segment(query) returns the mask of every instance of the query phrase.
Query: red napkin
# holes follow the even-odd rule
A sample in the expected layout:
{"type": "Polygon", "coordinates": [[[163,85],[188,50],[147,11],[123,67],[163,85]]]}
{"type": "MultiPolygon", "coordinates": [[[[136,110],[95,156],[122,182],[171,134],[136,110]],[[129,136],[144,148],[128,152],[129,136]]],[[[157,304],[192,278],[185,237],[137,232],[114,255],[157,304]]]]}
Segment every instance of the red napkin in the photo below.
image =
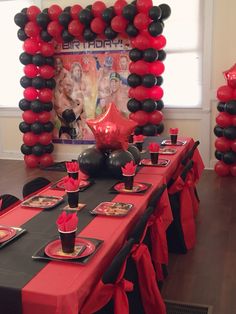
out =
{"type": "Polygon", "coordinates": [[[67,177],[63,180],[64,186],[66,191],[77,191],[79,188],[80,181],[69,177],[67,177]]]}
{"type": "Polygon", "coordinates": [[[89,177],[89,176],[80,170],[79,171],[79,179],[82,181],[87,181],[89,177]]]}
{"type": "Polygon", "coordinates": [[[134,135],[133,137],[133,141],[134,143],[137,142],[144,142],[144,136],[142,135],[134,135]]]}
{"type": "Polygon", "coordinates": [[[130,176],[135,174],[136,169],[137,165],[135,165],[133,161],[131,161],[127,163],[126,164],[124,167],[120,167],[122,168],[122,174],[125,176],[130,176]]]}
{"type": "Polygon", "coordinates": [[[0,201],[0,211],[1,209],[3,200],[1,198],[0,201]]]}
{"type": "Polygon", "coordinates": [[[73,162],[66,162],[65,165],[66,163],[67,172],[77,172],[79,171],[79,167],[77,162],[75,161],[73,162]]]}
{"type": "Polygon", "coordinates": [[[64,232],[73,231],[77,229],[78,222],[78,218],[76,214],[77,213],[68,213],[68,214],[64,211],[63,211],[58,218],[56,222],[58,229],[59,230],[64,232]]]}
{"type": "Polygon", "coordinates": [[[148,149],[149,147],[149,151],[150,153],[153,152],[151,153],[159,152],[160,147],[158,143],[152,142],[151,144],[150,142],[148,149]]]}
{"type": "Polygon", "coordinates": [[[170,128],[169,130],[169,134],[173,135],[177,135],[179,131],[178,128],[170,128]]]}

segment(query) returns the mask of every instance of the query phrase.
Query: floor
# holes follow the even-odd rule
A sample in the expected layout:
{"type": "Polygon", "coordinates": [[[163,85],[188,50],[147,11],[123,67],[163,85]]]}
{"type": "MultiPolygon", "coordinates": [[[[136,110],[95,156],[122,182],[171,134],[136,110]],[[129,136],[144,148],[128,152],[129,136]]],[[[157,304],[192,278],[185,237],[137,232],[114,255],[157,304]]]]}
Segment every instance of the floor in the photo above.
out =
{"type": "MultiPolygon", "coordinates": [[[[198,186],[198,190],[201,201],[200,210],[197,222],[197,243],[195,249],[189,252],[185,255],[170,255],[169,276],[165,282],[162,291],[163,297],[166,299],[199,304],[213,305],[213,314],[232,314],[236,313],[236,183],[236,179],[231,177],[223,178],[217,177],[213,171],[204,171],[198,186]]],[[[37,176],[43,176],[53,181],[55,181],[64,176],[64,172],[42,171],[38,169],[26,169],[21,161],[14,161],[0,160],[1,177],[0,182],[0,194],[10,193],[22,198],[21,190],[24,183],[37,176]]]]}

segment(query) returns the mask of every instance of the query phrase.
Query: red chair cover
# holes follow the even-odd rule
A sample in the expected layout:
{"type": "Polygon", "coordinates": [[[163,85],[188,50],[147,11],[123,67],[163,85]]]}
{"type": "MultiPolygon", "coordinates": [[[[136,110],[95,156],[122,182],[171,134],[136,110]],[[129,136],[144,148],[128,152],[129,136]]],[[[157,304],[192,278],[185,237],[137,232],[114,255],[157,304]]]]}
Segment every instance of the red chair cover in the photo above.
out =
{"type": "Polygon", "coordinates": [[[143,306],[146,314],[166,314],[166,310],[165,305],[157,285],[155,271],[152,263],[150,254],[148,248],[145,244],[134,245],[132,250],[131,255],[136,265],[137,270],[138,274],[138,279],[140,292],[143,306]]]}
{"type": "Polygon", "coordinates": [[[193,165],[194,177],[194,184],[196,185],[199,180],[200,177],[204,169],[204,167],[205,167],[200,154],[197,148],[195,151],[192,159],[194,163],[193,165]]]}
{"type": "Polygon", "coordinates": [[[180,216],[182,228],[183,230],[184,238],[187,249],[190,249],[194,247],[196,239],[196,234],[194,216],[194,211],[192,199],[190,189],[193,188],[193,181],[190,179],[192,178],[191,173],[189,173],[186,178],[185,183],[180,176],[178,178],[170,188],[169,190],[169,194],[174,194],[178,192],[180,192],[180,216]]]}

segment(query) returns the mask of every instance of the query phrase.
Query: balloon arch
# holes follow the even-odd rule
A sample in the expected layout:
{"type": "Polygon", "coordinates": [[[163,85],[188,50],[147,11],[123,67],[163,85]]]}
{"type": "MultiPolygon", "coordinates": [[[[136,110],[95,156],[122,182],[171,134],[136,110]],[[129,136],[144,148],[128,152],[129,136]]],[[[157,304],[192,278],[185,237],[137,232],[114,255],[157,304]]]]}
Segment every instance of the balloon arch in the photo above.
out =
{"type": "Polygon", "coordinates": [[[19,82],[24,89],[23,94],[24,98],[19,101],[19,107],[23,112],[22,116],[23,120],[18,127],[23,134],[23,143],[20,150],[24,155],[26,165],[30,167],[47,166],[53,163],[53,159],[51,155],[53,151],[52,137],[53,125],[50,112],[53,108],[53,90],[56,84],[54,78],[54,60],[55,44],[76,40],[85,41],[93,41],[97,38],[113,40],[118,36],[130,39],[132,48],[129,53],[130,61],[128,83],[130,87],[129,92],[130,99],[127,104],[128,109],[131,113],[129,118],[136,122],[135,135],[153,136],[162,133],[164,127],[162,123],[163,116],[161,111],[164,105],[162,100],[163,92],[161,87],[163,80],[161,75],[164,71],[163,61],[167,55],[163,49],[166,44],[166,39],[162,34],[164,26],[164,20],[170,16],[171,10],[167,4],[162,4],[154,7],[151,0],[137,0],[129,4],[124,0],[117,0],[112,7],[107,7],[103,1],[97,1],[83,8],[78,4],[62,8],[55,4],[41,11],[37,6],[31,6],[16,14],[14,20],[19,29],[17,35],[20,40],[24,42],[23,47],[24,52],[19,57],[20,61],[24,66],[24,75],[19,82]]]}

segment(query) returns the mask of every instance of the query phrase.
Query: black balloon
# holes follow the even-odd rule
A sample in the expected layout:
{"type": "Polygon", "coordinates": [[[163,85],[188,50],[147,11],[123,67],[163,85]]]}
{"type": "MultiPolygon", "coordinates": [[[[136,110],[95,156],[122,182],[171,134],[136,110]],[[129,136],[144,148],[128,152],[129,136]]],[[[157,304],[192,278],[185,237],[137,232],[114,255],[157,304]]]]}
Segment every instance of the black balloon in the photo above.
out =
{"type": "Polygon", "coordinates": [[[127,107],[130,112],[135,112],[139,110],[141,110],[141,103],[137,100],[133,98],[129,100],[127,104],[127,107]]]}
{"type": "Polygon", "coordinates": [[[52,153],[54,149],[54,145],[51,143],[47,145],[44,145],[44,152],[47,153],[52,153]]]}
{"type": "Polygon", "coordinates": [[[155,125],[151,124],[148,124],[144,126],[142,132],[143,135],[146,136],[155,136],[157,133],[157,129],[155,125]]]}
{"type": "Polygon", "coordinates": [[[39,122],[33,122],[35,123],[31,124],[31,131],[35,134],[39,134],[43,132],[44,130],[44,129],[43,125],[39,122]]]}
{"type": "Polygon", "coordinates": [[[149,16],[152,20],[157,21],[161,18],[162,14],[162,10],[161,10],[160,6],[153,6],[149,11],[149,16]]]}
{"type": "Polygon", "coordinates": [[[132,24],[130,22],[126,28],[126,33],[131,37],[136,37],[139,33],[138,29],[132,24]]]}
{"type": "Polygon", "coordinates": [[[141,126],[137,126],[134,131],[134,134],[137,135],[143,134],[142,133],[142,127],[141,126]]]}
{"type": "Polygon", "coordinates": [[[90,28],[85,28],[84,32],[83,33],[84,40],[90,42],[90,41],[94,41],[96,39],[97,35],[97,34],[93,32],[90,28]]]}
{"type": "Polygon", "coordinates": [[[91,21],[92,21],[93,17],[93,16],[90,10],[88,9],[84,9],[80,11],[79,14],[79,18],[80,22],[86,26],[89,26],[91,21]]]}
{"type": "Polygon", "coordinates": [[[145,50],[144,49],[143,57],[144,61],[148,62],[152,62],[157,60],[158,58],[158,51],[153,48],[149,48],[145,50]]]}
{"type": "Polygon", "coordinates": [[[54,126],[52,122],[48,122],[44,124],[43,123],[43,128],[45,132],[51,132],[53,130],[54,126]]]}
{"type": "Polygon", "coordinates": [[[140,162],[141,158],[141,154],[139,150],[135,145],[131,144],[130,146],[129,144],[128,150],[132,155],[136,164],[138,165],[140,162]]]}
{"type": "Polygon", "coordinates": [[[23,111],[30,110],[31,102],[23,98],[23,100],[22,98],[19,102],[19,108],[23,111]]]}
{"type": "Polygon", "coordinates": [[[108,7],[110,8],[106,8],[102,13],[102,18],[106,23],[110,23],[112,19],[115,15],[115,12],[113,7],[108,7]]]}
{"type": "Polygon", "coordinates": [[[236,153],[232,151],[229,151],[223,154],[223,161],[224,163],[229,165],[232,164],[236,163],[236,153]]]}
{"type": "Polygon", "coordinates": [[[48,14],[48,8],[44,8],[42,11],[42,13],[48,14]]]}
{"type": "Polygon", "coordinates": [[[155,37],[161,34],[162,34],[163,30],[163,28],[162,23],[158,22],[153,22],[148,26],[148,30],[151,36],[155,37]]]}
{"type": "Polygon", "coordinates": [[[161,134],[164,130],[164,125],[165,124],[161,123],[157,125],[156,126],[157,134],[161,134]]]}
{"type": "Polygon", "coordinates": [[[156,79],[156,85],[159,86],[163,84],[163,77],[161,76],[157,76],[156,79]]]}
{"type": "Polygon", "coordinates": [[[137,13],[137,10],[135,5],[130,4],[126,6],[123,9],[122,13],[123,17],[127,19],[127,20],[132,22],[134,18],[137,13]]]}
{"type": "Polygon", "coordinates": [[[27,13],[27,8],[24,8],[20,11],[25,14],[27,13]]]}
{"type": "Polygon", "coordinates": [[[19,125],[19,128],[22,133],[26,133],[31,131],[31,129],[30,124],[25,123],[27,122],[22,121],[19,125]]]}
{"type": "Polygon", "coordinates": [[[232,100],[228,101],[225,105],[225,111],[228,113],[232,115],[236,115],[236,100],[232,100]]]}
{"type": "Polygon", "coordinates": [[[164,108],[164,104],[162,100],[160,100],[156,102],[156,110],[160,110],[159,111],[163,109],[164,108]]]}
{"type": "Polygon", "coordinates": [[[225,103],[223,102],[218,102],[217,106],[217,110],[220,112],[224,112],[225,110],[225,103]]]}
{"type": "Polygon", "coordinates": [[[132,154],[128,151],[123,150],[119,149],[121,150],[115,150],[110,153],[106,161],[106,163],[107,169],[110,175],[118,179],[121,178],[122,178],[122,172],[121,167],[124,167],[126,163],[131,162],[129,161],[134,161],[134,158],[132,154]]]}
{"type": "Polygon", "coordinates": [[[118,33],[114,31],[111,27],[112,26],[108,26],[107,28],[106,26],[104,33],[107,38],[111,40],[116,38],[118,34],[118,33]]]}
{"type": "Polygon", "coordinates": [[[142,81],[141,77],[138,75],[133,73],[129,75],[127,79],[128,85],[132,87],[136,87],[140,85],[141,85],[142,81]]]}
{"type": "Polygon", "coordinates": [[[158,53],[158,60],[160,61],[164,61],[166,58],[166,52],[163,50],[159,50],[158,53]]]}
{"type": "Polygon", "coordinates": [[[16,25],[20,27],[24,27],[28,21],[28,18],[26,14],[22,12],[21,13],[17,13],[14,17],[14,21],[16,25]]]}
{"type": "Polygon", "coordinates": [[[46,64],[52,66],[53,67],[55,62],[53,57],[46,57],[45,60],[46,64]]]}
{"type": "Polygon", "coordinates": [[[79,155],[78,160],[80,169],[85,173],[91,176],[97,176],[101,174],[103,172],[105,164],[105,155],[100,151],[94,147],[85,150],[79,155]]]}
{"type": "Polygon", "coordinates": [[[129,55],[129,59],[130,57],[131,61],[135,62],[142,59],[143,55],[142,51],[136,48],[132,48],[134,49],[130,50],[129,55]]]}
{"type": "Polygon", "coordinates": [[[17,33],[17,36],[19,40],[24,41],[28,38],[29,38],[26,34],[24,30],[23,29],[19,29],[17,33]]]}
{"type": "Polygon", "coordinates": [[[223,130],[220,126],[216,125],[214,128],[214,134],[218,137],[222,137],[223,135],[223,130]]]}
{"type": "Polygon", "coordinates": [[[53,38],[46,30],[42,30],[40,34],[40,36],[43,41],[48,42],[52,40],[53,38]]]}
{"type": "Polygon", "coordinates": [[[32,55],[30,55],[25,52],[24,52],[20,54],[19,58],[20,62],[24,65],[31,64],[32,62],[32,55]]]}
{"type": "Polygon", "coordinates": [[[90,5],[92,4],[88,5],[84,8],[90,11],[92,10],[92,5],[90,5]]]}
{"type": "Polygon", "coordinates": [[[51,102],[47,103],[43,103],[43,111],[45,111],[50,112],[53,108],[53,103],[51,102]]]}
{"type": "Polygon", "coordinates": [[[42,108],[44,108],[42,103],[38,100],[35,100],[31,102],[31,104],[30,108],[33,112],[38,113],[42,112],[44,109],[42,108]]]}
{"type": "Polygon", "coordinates": [[[44,149],[43,145],[39,144],[37,144],[33,146],[32,149],[32,154],[34,154],[36,156],[42,156],[44,153],[44,149]]]}
{"type": "Polygon", "coordinates": [[[21,146],[21,151],[24,155],[28,155],[32,154],[32,148],[30,146],[23,144],[21,146]]]}
{"type": "Polygon", "coordinates": [[[215,152],[215,156],[217,160],[222,160],[223,159],[223,155],[225,155],[221,152],[216,150],[215,152]]]}
{"type": "Polygon", "coordinates": [[[162,4],[159,6],[161,10],[161,19],[164,20],[168,18],[171,14],[171,7],[170,9],[169,5],[165,4],[162,4]]]}
{"type": "Polygon", "coordinates": [[[155,75],[151,74],[146,74],[148,75],[144,75],[142,78],[142,82],[143,86],[148,87],[146,88],[154,87],[152,86],[156,85],[157,80],[155,75]]]}
{"type": "Polygon", "coordinates": [[[55,79],[51,78],[53,79],[50,79],[46,80],[46,88],[53,89],[56,87],[56,83],[55,79]]]}
{"type": "Polygon", "coordinates": [[[20,81],[20,85],[24,88],[26,88],[32,86],[32,79],[26,76],[22,76],[24,77],[21,77],[20,81]]]}
{"type": "Polygon", "coordinates": [[[223,130],[223,137],[224,135],[227,139],[232,140],[236,139],[236,127],[229,127],[223,130]]]}
{"type": "Polygon", "coordinates": [[[156,102],[154,100],[150,99],[145,99],[147,100],[143,101],[142,106],[142,110],[146,112],[151,112],[155,110],[156,110],[156,102]]]}
{"type": "Polygon", "coordinates": [[[70,13],[71,11],[71,6],[68,6],[64,8],[63,11],[63,12],[67,12],[70,13]]]}
{"type": "Polygon", "coordinates": [[[73,41],[75,37],[74,36],[70,34],[68,30],[63,30],[62,34],[62,38],[65,43],[67,43],[73,41]]]}
{"type": "Polygon", "coordinates": [[[33,56],[32,59],[32,63],[36,65],[37,66],[41,66],[45,64],[45,57],[40,54],[37,54],[33,56]]]}
{"type": "Polygon", "coordinates": [[[37,89],[41,89],[46,87],[46,81],[42,78],[40,77],[36,77],[32,79],[32,86],[36,88],[37,89]]]}
{"type": "Polygon", "coordinates": [[[70,13],[66,12],[62,12],[59,16],[58,18],[59,22],[62,26],[67,27],[71,20],[71,16],[70,13]]]}
{"type": "Polygon", "coordinates": [[[36,18],[36,20],[37,24],[43,28],[44,29],[46,29],[50,21],[50,19],[48,15],[48,14],[42,12],[38,14],[36,18]]]}

